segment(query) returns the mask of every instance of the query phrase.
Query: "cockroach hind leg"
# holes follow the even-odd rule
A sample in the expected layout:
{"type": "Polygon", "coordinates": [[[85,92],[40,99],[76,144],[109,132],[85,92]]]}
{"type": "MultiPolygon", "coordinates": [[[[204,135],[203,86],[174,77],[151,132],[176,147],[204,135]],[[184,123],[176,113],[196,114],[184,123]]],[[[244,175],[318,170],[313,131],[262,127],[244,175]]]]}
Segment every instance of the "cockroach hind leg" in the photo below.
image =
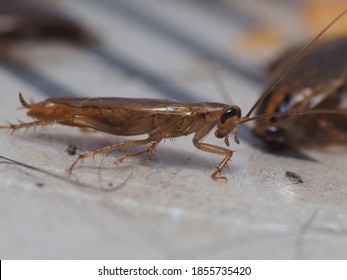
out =
{"type": "Polygon", "coordinates": [[[73,169],[74,169],[78,162],[84,158],[83,155],[78,155],[74,161],[70,166],[68,170],[68,177],[70,177],[72,173],[73,169]]]}
{"type": "Polygon", "coordinates": [[[17,121],[20,123],[16,124],[13,124],[9,123],[8,125],[4,126],[0,126],[0,129],[10,129],[14,131],[20,129],[24,128],[28,128],[40,126],[46,126],[51,124],[58,123],[58,121],[54,121],[48,120],[50,121],[41,120],[37,120],[39,121],[27,122],[17,121]]]}

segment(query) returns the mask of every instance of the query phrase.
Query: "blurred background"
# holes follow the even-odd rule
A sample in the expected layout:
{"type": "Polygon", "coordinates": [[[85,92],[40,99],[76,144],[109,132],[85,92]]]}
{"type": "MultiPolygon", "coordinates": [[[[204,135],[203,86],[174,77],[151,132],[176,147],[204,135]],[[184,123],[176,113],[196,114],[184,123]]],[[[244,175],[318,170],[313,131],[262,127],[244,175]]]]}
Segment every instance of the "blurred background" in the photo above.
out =
{"type": "MultiPolygon", "coordinates": [[[[57,126],[43,130],[11,133],[0,131],[0,155],[58,175],[58,178],[3,159],[0,166],[0,259],[50,258],[73,259],[127,259],[140,258],[157,259],[222,258],[251,259],[346,258],[347,237],[345,163],[339,151],[307,151],[315,161],[306,161],[266,154],[254,144],[254,137],[246,131],[242,134],[240,145],[232,144],[232,149],[237,151],[225,173],[229,180],[225,183],[211,181],[209,176],[221,158],[201,152],[192,145],[190,136],[165,143],[152,155],[127,160],[121,165],[114,164],[117,153],[86,160],[74,173],[70,182],[66,182],[66,170],[75,158],[65,153],[69,144],[76,144],[79,154],[125,139],[103,134],[83,134],[77,130],[57,126]],[[299,170],[306,183],[300,184],[285,177],[285,170],[299,170]],[[83,187],[73,182],[80,182],[89,187],[83,187]]],[[[10,0],[0,0],[0,119],[13,123],[28,120],[24,110],[19,110],[18,93],[22,93],[27,100],[39,101],[51,97],[117,97],[166,98],[186,101],[235,102],[246,112],[253,105],[267,81],[267,68],[281,53],[309,41],[347,6],[347,1],[223,0],[143,0],[10,0]]],[[[346,36],[347,17],[343,17],[322,39],[346,36]]],[[[221,144],[212,135],[207,142],[221,144]]]]}

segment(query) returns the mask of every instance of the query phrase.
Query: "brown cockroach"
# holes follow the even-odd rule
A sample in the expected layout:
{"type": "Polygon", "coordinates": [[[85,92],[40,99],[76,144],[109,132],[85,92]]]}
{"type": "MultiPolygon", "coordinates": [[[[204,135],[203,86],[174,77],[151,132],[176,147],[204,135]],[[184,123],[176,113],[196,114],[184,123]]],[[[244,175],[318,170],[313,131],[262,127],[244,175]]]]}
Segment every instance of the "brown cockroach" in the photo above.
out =
{"type": "Polygon", "coordinates": [[[51,98],[38,103],[30,104],[25,101],[20,93],[19,98],[22,105],[29,110],[27,114],[36,120],[32,122],[17,124],[12,124],[0,127],[12,130],[54,124],[60,124],[92,129],[116,135],[129,136],[135,135],[148,134],[147,138],[140,140],[128,140],[83,154],[79,155],[69,168],[69,174],[81,159],[93,156],[99,153],[109,152],[121,148],[130,148],[142,145],[148,145],[146,149],[133,153],[126,153],[118,159],[119,163],[127,157],[133,157],[145,153],[151,153],[163,139],[184,136],[194,133],[193,144],[202,151],[225,156],[211,176],[214,179],[227,179],[219,175],[233,155],[233,151],[226,148],[211,144],[202,142],[206,135],[216,126],[215,137],[224,139],[225,145],[229,146],[229,134],[234,132],[234,140],[238,145],[238,126],[250,121],[288,116],[323,114],[347,114],[347,110],[339,109],[328,109],[312,108],[267,113],[251,116],[254,111],[271,95],[273,89],[288,73],[326,30],[347,12],[346,9],[317,35],[315,39],[303,49],[269,85],[262,95],[246,115],[242,116],[239,106],[219,103],[188,103],[171,100],[116,98],[51,98]]]}
{"type": "MultiPolygon", "coordinates": [[[[347,89],[347,38],[340,38],[329,41],[320,44],[304,55],[298,62],[293,70],[272,90],[271,94],[266,97],[257,110],[257,115],[270,114],[277,112],[285,112],[291,110],[314,109],[335,109],[341,106],[343,95],[347,89]]],[[[310,143],[314,142],[317,144],[328,141],[347,142],[347,137],[346,124],[347,120],[346,116],[334,119],[326,115],[321,114],[307,117],[305,118],[288,116],[263,119],[258,119],[255,123],[255,133],[264,140],[271,143],[281,144],[310,143]]],[[[272,71],[274,76],[278,76],[278,69],[287,64],[289,54],[283,56],[272,71]]]]}

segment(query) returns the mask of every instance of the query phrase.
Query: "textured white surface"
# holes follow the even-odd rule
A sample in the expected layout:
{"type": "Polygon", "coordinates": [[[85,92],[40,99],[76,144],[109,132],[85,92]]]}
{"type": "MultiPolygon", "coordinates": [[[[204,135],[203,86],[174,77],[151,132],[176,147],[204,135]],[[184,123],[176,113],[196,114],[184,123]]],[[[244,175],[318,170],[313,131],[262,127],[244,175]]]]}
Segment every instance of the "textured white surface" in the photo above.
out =
{"type": "MultiPolygon", "coordinates": [[[[240,145],[231,144],[236,153],[224,174],[229,178],[228,182],[215,182],[209,177],[221,157],[204,153],[194,148],[190,136],[161,144],[153,155],[126,160],[120,165],[113,164],[117,153],[85,160],[74,172],[72,178],[93,187],[86,188],[4,161],[0,161],[0,259],[51,259],[134,259],[192,258],[279,259],[334,259],[347,257],[347,186],[345,149],[337,148],[303,151],[318,162],[306,161],[269,154],[250,144],[253,137],[243,132],[240,145]],[[299,184],[284,176],[287,170],[300,173],[305,183],[299,184]],[[111,192],[103,190],[121,184],[126,180],[125,184],[111,192]]],[[[61,43],[27,44],[19,46],[26,56],[27,64],[42,76],[79,96],[111,96],[182,99],[187,100],[225,102],[213,84],[203,56],[209,51],[234,61],[255,72],[258,58],[243,56],[231,42],[247,28],[240,21],[240,17],[253,17],[257,20],[255,7],[247,14],[225,16],[229,9],[199,1],[119,0],[65,1],[60,3],[99,36],[103,50],[118,61],[104,60],[88,50],[61,43]],[[100,3],[113,3],[119,10],[107,9],[100,3]],[[155,77],[163,77],[164,84],[151,79],[155,77]]],[[[12,135],[6,131],[0,131],[0,155],[66,177],[66,170],[75,158],[65,152],[68,145],[74,142],[82,153],[124,139],[104,134],[82,134],[78,129],[55,126],[50,128],[16,132],[12,135]]],[[[27,120],[24,110],[14,110],[19,106],[17,95],[20,90],[26,98],[39,101],[47,97],[47,92],[41,91],[31,83],[24,82],[19,76],[0,66],[0,119],[4,121],[27,120]]],[[[226,64],[218,67],[234,102],[247,110],[256,99],[261,89],[260,85],[227,68],[226,64]]],[[[224,145],[211,134],[206,142],[224,145]]],[[[266,2],[254,1],[253,5],[259,5],[266,11],[266,2]]],[[[238,10],[245,12],[245,5],[238,10]]]]}

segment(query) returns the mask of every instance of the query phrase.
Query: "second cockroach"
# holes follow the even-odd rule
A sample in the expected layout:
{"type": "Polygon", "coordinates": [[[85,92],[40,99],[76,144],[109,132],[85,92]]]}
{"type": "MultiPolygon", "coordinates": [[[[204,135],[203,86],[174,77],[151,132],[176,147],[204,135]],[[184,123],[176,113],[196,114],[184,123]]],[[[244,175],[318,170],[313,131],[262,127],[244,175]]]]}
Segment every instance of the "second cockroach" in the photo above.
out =
{"type": "MultiPolygon", "coordinates": [[[[338,39],[327,41],[316,46],[302,57],[293,70],[273,89],[271,93],[257,109],[257,115],[276,113],[274,112],[285,112],[291,110],[314,109],[333,109],[341,107],[343,97],[347,90],[347,38],[338,38],[338,39]]],[[[291,145],[308,143],[343,142],[347,142],[347,116],[340,116],[337,119],[323,114],[305,117],[307,118],[289,116],[260,119],[255,122],[255,133],[261,138],[271,144],[285,145],[291,145]]],[[[284,55],[272,70],[272,77],[278,75],[278,69],[287,64],[289,55],[284,55]]]]}
{"type": "Polygon", "coordinates": [[[33,118],[33,122],[6,125],[0,127],[13,130],[55,124],[59,124],[84,128],[89,128],[115,135],[129,136],[147,134],[148,136],[141,140],[128,140],[83,154],[79,155],[69,168],[70,174],[78,162],[82,159],[121,148],[131,148],[143,145],[148,145],[145,149],[132,153],[126,153],[118,159],[119,162],[128,157],[133,157],[145,153],[151,153],[163,139],[178,137],[193,134],[193,145],[202,151],[225,156],[211,176],[214,179],[227,179],[220,174],[233,155],[233,151],[223,147],[202,142],[206,135],[216,126],[215,137],[224,139],[225,144],[229,147],[229,134],[234,133],[234,141],[239,144],[238,133],[238,126],[250,121],[257,120],[281,118],[285,116],[328,114],[342,114],[347,115],[347,110],[341,109],[302,108],[279,112],[263,113],[255,116],[251,116],[256,109],[271,95],[274,88],[290,71],[325,31],[347,12],[346,9],[318,35],[315,39],[300,52],[270,84],[258,100],[246,115],[242,116],[241,110],[238,106],[219,103],[188,103],[171,100],[116,98],[52,98],[38,103],[28,104],[20,93],[19,98],[22,105],[29,110],[28,115],[33,118]]]}

